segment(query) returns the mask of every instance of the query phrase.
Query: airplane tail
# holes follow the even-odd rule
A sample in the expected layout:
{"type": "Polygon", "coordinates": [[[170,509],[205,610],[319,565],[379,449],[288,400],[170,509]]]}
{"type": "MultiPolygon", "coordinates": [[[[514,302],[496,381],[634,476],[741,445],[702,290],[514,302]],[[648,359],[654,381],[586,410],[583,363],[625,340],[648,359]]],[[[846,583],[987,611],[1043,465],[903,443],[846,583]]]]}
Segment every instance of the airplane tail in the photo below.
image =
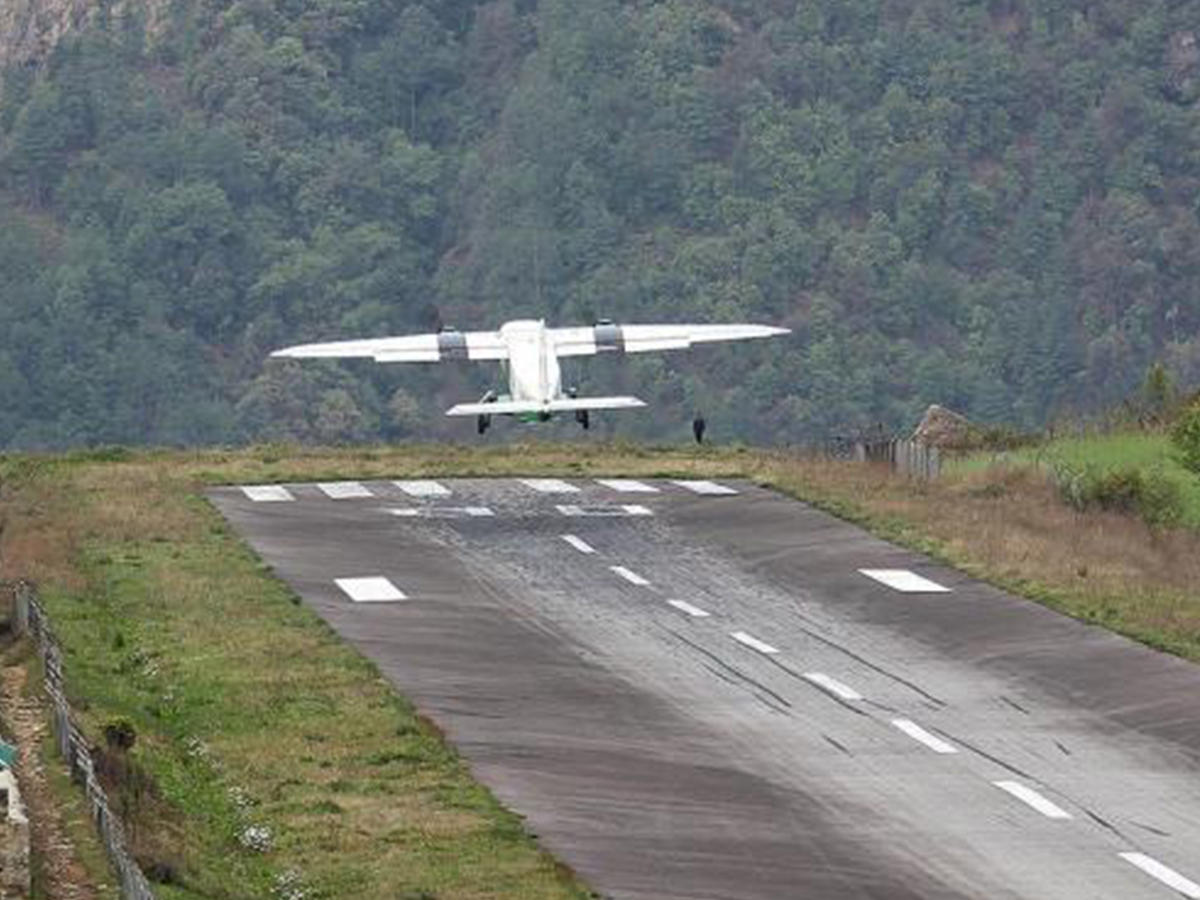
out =
{"type": "Polygon", "coordinates": [[[447,416],[498,415],[555,413],[609,409],[626,409],[644,407],[646,404],[638,398],[630,396],[615,396],[613,397],[563,398],[544,402],[503,400],[488,402],[466,403],[456,405],[446,412],[447,416]]]}

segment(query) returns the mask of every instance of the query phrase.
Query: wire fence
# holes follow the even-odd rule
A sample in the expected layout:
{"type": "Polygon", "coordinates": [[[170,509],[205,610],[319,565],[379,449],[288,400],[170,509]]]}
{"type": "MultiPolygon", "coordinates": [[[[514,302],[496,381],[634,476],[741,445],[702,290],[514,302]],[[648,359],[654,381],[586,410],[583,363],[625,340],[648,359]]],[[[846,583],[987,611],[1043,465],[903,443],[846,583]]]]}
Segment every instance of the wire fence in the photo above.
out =
{"type": "Polygon", "coordinates": [[[60,753],[67,764],[73,779],[84,787],[92,819],[105,847],[109,859],[118,877],[122,897],[126,900],[155,900],[148,881],[128,851],[123,828],[119,819],[110,809],[107,796],[96,775],[89,743],[73,717],[63,689],[62,652],[50,626],[49,621],[32,585],[22,582],[16,585],[14,599],[14,623],[17,634],[27,633],[34,639],[44,666],[46,691],[52,705],[54,732],[60,753]]]}

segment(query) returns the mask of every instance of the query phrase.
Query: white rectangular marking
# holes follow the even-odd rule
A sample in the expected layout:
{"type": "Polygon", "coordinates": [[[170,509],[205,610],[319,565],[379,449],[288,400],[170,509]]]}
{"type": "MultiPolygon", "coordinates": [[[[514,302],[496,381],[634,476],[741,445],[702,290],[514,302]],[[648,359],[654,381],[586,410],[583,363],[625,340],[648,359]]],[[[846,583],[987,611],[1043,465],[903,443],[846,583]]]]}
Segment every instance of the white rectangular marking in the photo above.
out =
{"type": "Polygon", "coordinates": [[[649,516],[653,515],[652,510],[642,505],[631,504],[622,506],[623,511],[628,515],[633,516],[649,516]]]}
{"type": "Polygon", "coordinates": [[[627,568],[622,566],[610,566],[609,569],[619,576],[632,584],[639,586],[646,586],[650,584],[648,580],[627,568]]]}
{"type": "Polygon", "coordinates": [[[406,596],[385,577],[335,578],[336,585],[355,602],[389,602],[407,599],[406,596]]]}
{"type": "Polygon", "coordinates": [[[439,482],[432,480],[398,480],[393,483],[409,496],[426,497],[441,497],[450,495],[451,491],[439,482]]]}
{"type": "Polygon", "coordinates": [[[372,492],[359,482],[351,481],[331,482],[317,484],[319,489],[332,499],[347,499],[367,497],[373,497],[372,492]]]}
{"type": "Polygon", "coordinates": [[[385,510],[391,515],[399,517],[419,517],[424,511],[414,507],[406,507],[404,508],[392,508],[385,510]]]}
{"type": "Polygon", "coordinates": [[[739,493],[735,489],[707,480],[676,480],[672,483],[702,495],[733,495],[739,493]]]}
{"type": "Polygon", "coordinates": [[[804,678],[821,687],[840,698],[849,701],[858,701],[863,699],[862,695],[852,688],[823,673],[804,673],[804,678]]]}
{"type": "Polygon", "coordinates": [[[631,479],[596,479],[597,483],[601,485],[620,492],[631,493],[659,493],[660,489],[640,481],[631,479]]]}
{"type": "Polygon", "coordinates": [[[294,501],[294,497],[285,487],[278,485],[250,485],[240,487],[244,494],[251,500],[257,502],[271,502],[294,501]]]}
{"type": "Polygon", "coordinates": [[[576,486],[568,483],[560,479],[548,478],[533,478],[531,479],[520,479],[521,483],[537,491],[545,493],[577,493],[580,489],[576,486]]]}
{"type": "Polygon", "coordinates": [[[672,599],[668,601],[669,605],[693,617],[700,618],[709,617],[710,613],[691,604],[685,601],[672,599]]]}
{"type": "Polygon", "coordinates": [[[1065,820],[1072,819],[1072,815],[1051,801],[1035,790],[1015,781],[994,781],[993,785],[1033,808],[1047,818],[1065,820]]]}
{"type": "Polygon", "coordinates": [[[923,577],[909,570],[893,569],[858,569],[860,573],[900,592],[915,593],[949,593],[950,589],[923,577]]]}
{"type": "Polygon", "coordinates": [[[586,554],[592,554],[597,553],[595,549],[585,541],[573,534],[565,534],[560,536],[562,540],[570,545],[580,552],[586,554]]]}
{"type": "Polygon", "coordinates": [[[421,517],[434,518],[489,517],[495,516],[494,511],[487,507],[470,506],[466,507],[434,506],[426,507],[395,507],[386,509],[386,512],[394,516],[410,518],[421,517]]]}
{"type": "Polygon", "coordinates": [[[731,634],[733,639],[761,653],[769,655],[780,653],[778,649],[744,632],[739,631],[731,634]]]}
{"type": "Polygon", "coordinates": [[[932,734],[910,720],[906,719],[895,719],[891,724],[935,753],[944,754],[953,754],[958,752],[956,747],[932,734]]]}
{"type": "Polygon", "coordinates": [[[464,508],[467,515],[473,517],[492,517],[495,515],[492,509],[486,507],[470,506],[464,508]]]}
{"type": "Polygon", "coordinates": [[[1119,856],[1155,879],[1186,897],[1195,900],[1200,900],[1200,885],[1154,859],[1144,854],[1136,852],[1122,852],[1119,856]]]}
{"type": "Polygon", "coordinates": [[[611,517],[634,516],[649,516],[654,514],[649,508],[638,505],[593,505],[585,506],[574,504],[560,504],[555,507],[562,515],[572,517],[611,517]]]}

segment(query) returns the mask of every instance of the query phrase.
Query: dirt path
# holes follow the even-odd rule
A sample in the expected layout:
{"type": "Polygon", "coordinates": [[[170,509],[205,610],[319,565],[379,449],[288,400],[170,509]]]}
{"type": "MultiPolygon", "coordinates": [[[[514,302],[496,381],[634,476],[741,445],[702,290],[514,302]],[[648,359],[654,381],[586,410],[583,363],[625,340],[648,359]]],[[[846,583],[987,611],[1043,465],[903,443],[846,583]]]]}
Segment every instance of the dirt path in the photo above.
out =
{"type": "Polygon", "coordinates": [[[47,781],[45,767],[39,751],[47,729],[46,712],[41,696],[27,696],[24,691],[28,674],[25,665],[11,665],[0,668],[0,718],[20,748],[16,770],[31,829],[31,847],[35,862],[33,868],[41,896],[49,900],[98,900],[101,896],[80,860],[64,824],[63,813],[57,806],[47,781]]]}

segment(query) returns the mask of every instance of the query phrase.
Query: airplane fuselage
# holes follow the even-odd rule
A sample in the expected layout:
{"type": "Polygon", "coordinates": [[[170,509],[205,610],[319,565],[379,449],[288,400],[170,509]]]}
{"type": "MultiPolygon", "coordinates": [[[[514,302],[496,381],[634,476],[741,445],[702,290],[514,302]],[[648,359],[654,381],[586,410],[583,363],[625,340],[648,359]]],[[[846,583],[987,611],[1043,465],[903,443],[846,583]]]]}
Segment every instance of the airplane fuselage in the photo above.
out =
{"type": "Polygon", "coordinates": [[[514,320],[501,325],[499,333],[508,350],[507,364],[510,400],[545,403],[562,397],[561,370],[551,337],[543,320],[514,320]]]}

